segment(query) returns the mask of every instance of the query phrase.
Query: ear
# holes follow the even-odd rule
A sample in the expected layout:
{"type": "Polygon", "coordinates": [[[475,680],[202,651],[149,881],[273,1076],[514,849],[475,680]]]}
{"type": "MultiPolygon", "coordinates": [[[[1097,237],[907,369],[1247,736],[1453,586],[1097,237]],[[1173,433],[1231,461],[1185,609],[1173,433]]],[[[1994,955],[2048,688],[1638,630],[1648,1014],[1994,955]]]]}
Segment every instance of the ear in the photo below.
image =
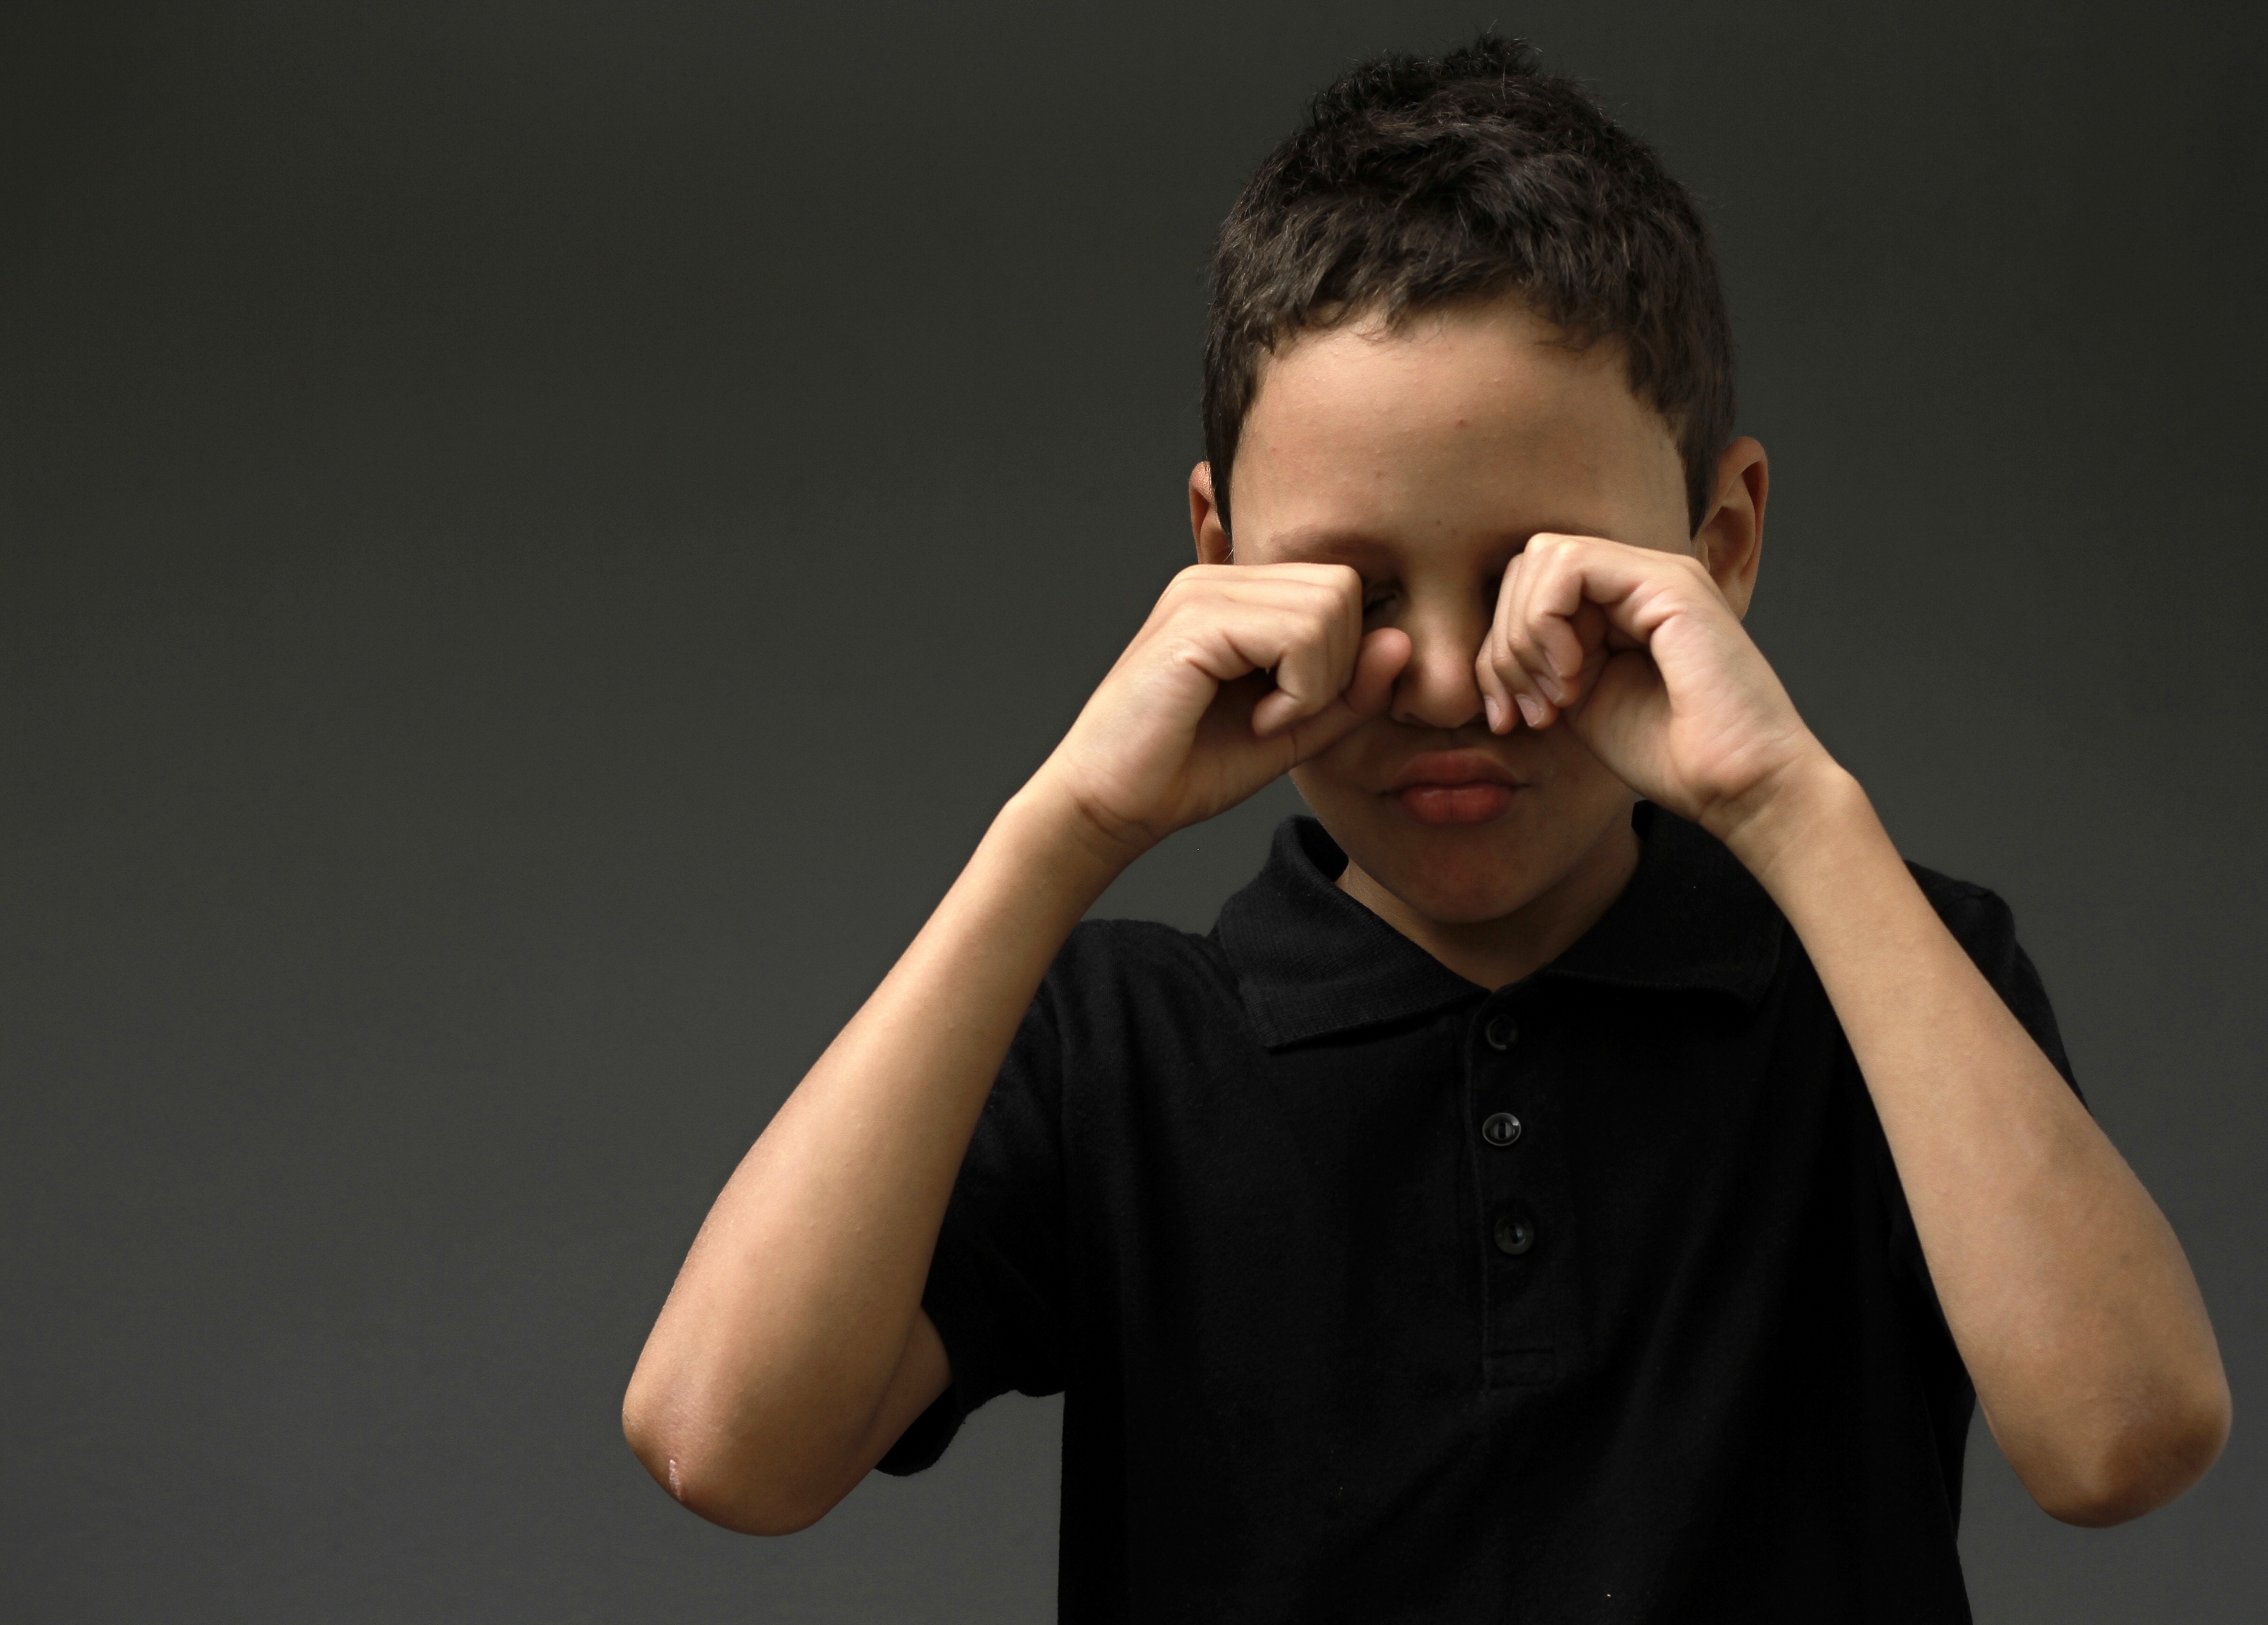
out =
{"type": "Polygon", "coordinates": [[[1226,564],[1233,562],[1233,544],[1222,523],[1215,499],[1210,462],[1201,462],[1196,464],[1189,477],[1189,492],[1192,528],[1198,560],[1201,564],[1226,564]]]}
{"type": "Polygon", "coordinates": [[[1726,448],[1718,462],[1714,503],[1694,537],[1694,551],[1724,593],[1737,615],[1744,616],[1751,600],[1760,561],[1763,529],[1769,481],[1767,456],[1762,445],[1751,437],[1741,437],[1726,448]]]}

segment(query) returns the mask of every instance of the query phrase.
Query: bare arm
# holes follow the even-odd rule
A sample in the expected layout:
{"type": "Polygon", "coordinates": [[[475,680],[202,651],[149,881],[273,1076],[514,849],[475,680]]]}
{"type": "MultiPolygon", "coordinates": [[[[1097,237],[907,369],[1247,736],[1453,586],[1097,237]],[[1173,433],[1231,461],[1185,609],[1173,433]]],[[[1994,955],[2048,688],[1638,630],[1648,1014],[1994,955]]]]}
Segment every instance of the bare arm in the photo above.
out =
{"type": "Polygon", "coordinates": [[[849,1492],[950,1380],[946,1350],[918,1305],[948,1198],[990,1088],[1049,961],[1082,914],[1130,859],[1167,833],[1229,807],[1383,707],[1409,644],[1401,632],[1362,633],[1359,578],[1344,566],[1199,567],[1179,577],[1048,763],[1000,814],[953,888],[899,962],[781,1108],[717,1199],[644,1349],[624,1400],[624,1431],[646,1468],[685,1504],[713,1521],[749,1533],[784,1533],[814,1521],[849,1492]]]}
{"type": "Polygon", "coordinates": [[[1850,1041],[1883,1125],[1940,1303],[1997,1443],[2041,1506],[2064,1521],[2100,1526],[2136,1518],[2179,1496],[2213,1464],[2228,1436],[2231,1401],[2212,1327],[2175,1233],[2123,1158],[1929,906],[1854,780],[1823,760],[1812,771],[1732,833],[1732,846],[1771,890],[1810,952],[1850,1041]]]}
{"type": "Polygon", "coordinates": [[[679,1499],[712,1520],[752,1533],[780,1533],[809,1523],[845,1495],[948,1382],[944,1350],[918,1305],[932,1250],[961,1157],[1012,1036],[1055,950],[1116,871],[1116,862],[1071,836],[1073,826],[1036,797],[1020,796],[1003,811],[960,877],[901,960],[799,1085],[731,1177],[693,1246],[637,1368],[625,1402],[625,1431],[645,1465],[679,1499]]]}
{"type": "Polygon", "coordinates": [[[1719,836],[1767,888],[1805,943],[1845,1031],[1882,1122],[1942,1308],[1998,1444],[2041,1506],[2066,1522],[2105,1525],[2141,1515],[2186,1490],[2216,1459],[2230,1427],[2230,1398],[2213,1334],[2189,1267],[2167,1222],[2117,1151],[1931,908],[1889,842],[1862,790],[1813,737],[1737,619],[1742,576],[1726,569],[1733,597],[1697,559],[1589,538],[1538,536],[1513,563],[1478,671],[1497,727],[1567,725],[1626,782],[1719,836]]]}

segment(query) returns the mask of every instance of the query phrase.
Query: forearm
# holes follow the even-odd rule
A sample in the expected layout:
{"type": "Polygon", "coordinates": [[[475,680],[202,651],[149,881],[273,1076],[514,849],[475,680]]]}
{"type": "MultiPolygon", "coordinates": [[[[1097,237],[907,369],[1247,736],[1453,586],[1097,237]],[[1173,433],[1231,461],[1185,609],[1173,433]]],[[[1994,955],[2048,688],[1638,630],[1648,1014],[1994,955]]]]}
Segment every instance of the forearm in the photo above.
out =
{"type": "Polygon", "coordinates": [[[2074,1522],[2117,1522],[2174,1497],[2209,1466],[2227,1430],[2228,1394],[2216,1346],[2191,1272],[2169,1226],[2117,1151],[1929,905],[1853,779],[1829,764],[1727,838],[1779,904],[1815,963],[1875,1103],[1946,1317],[1998,1442],[2043,1507],[2074,1522]]]}
{"type": "Polygon", "coordinates": [[[1222,811],[1384,711],[1410,641],[1397,631],[1363,631],[1360,576],[1345,564],[1278,566],[1200,566],[1178,575],[1047,763],[997,819],[960,878],[907,952],[769,1125],[713,1208],[641,1357],[625,1402],[625,1430],[647,1468],[705,1516],[745,1529],[798,1526],[850,1488],[947,1376],[942,1350],[918,1305],[946,1203],[985,1098],[1047,965],[1086,908],[1148,842],[1222,811]]]}
{"type": "Polygon", "coordinates": [[[1124,861],[1087,838],[1042,794],[1028,790],[1007,805],[912,945],[787,1100],[738,1168],[710,1213],[644,1350],[625,1400],[625,1429],[650,1471],[703,1514],[746,1526],[778,1518],[739,1510],[740,1500],[809,1498],[814,1484],[844,1488],[870,1462],[844,1466],[865,1448],[913,1332],[930,1258],[959,1166],[998,1068],[1054,952],[1124,861]]]}

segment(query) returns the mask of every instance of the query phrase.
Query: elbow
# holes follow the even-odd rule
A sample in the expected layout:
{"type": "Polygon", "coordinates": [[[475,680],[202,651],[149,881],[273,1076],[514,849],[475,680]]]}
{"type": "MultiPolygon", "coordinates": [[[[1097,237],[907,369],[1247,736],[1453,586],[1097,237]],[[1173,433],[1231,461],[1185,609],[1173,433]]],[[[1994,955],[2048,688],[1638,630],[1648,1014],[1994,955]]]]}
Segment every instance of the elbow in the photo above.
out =
{"type": "Polygon", "coordinates": [[[791,1488],[770,1483],[758,1477],[706,1474],[697,1469],[681,1472],[680,1485],[671,1492],[682,1505],[707,1521],[741,1534],[777,1538],[797,1533],[818,1523],[840,1497],[798,1493],[791,1488]]]}
{"type": "Polygon", "coordinates": [[[2225,1448],[2233,1422],[2229,1392],[2216,1370],[2214,1381],[2106,1432],[2084,1455],[2035,1484],[2028,1475],[2027,1483],[2042,1509],[2060,1521],[2081,1527],[2105,1528],[2132,1521],[2178,1498],[2202,1478],[2225,1448]]]}
{"type": "Polygon", "coordinates": [[[758,1536],[782,1536],[798,1533],[818,1522],[847,1492],[849,1485],[833,1490],[805,1481],[808,1476],[782,1470],[782,1457],[760,1451],[721,1447],[707,1429],[688,1426],[640,1404],[635,1388],[623,1407],[623,1429],[631,1451],[650,1474],[678,1503],[703,1519],[737,1533],[758,1536]]]}

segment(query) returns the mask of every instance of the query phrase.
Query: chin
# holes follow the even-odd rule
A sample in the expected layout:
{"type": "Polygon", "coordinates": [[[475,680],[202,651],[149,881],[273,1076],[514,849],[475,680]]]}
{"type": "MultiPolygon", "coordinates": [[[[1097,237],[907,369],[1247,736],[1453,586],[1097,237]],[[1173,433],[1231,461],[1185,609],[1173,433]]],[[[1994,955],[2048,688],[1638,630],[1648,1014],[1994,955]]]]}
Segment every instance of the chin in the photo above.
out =
{"type": "Polygon", "coordinates": [[[1441,925],[1471,925],[1503,918],[1521,910],[1552,886],[1581,854],[1580,849],[1561,854],[1550,849],[1501,827],[1513,822],[1509,818],[1446,838],[1439,831],[1426,831],[1414,839],[1388,825],[1341,832],[1326,818],[1326,827],[1362,870],[1424,918],[1441,925]]]}
{"type": "Polygon", "coordinates": [[[1502,919],[1525,908],[1568,877],[1616,822],[1629,817],[1629,796],[1616,784],[1609,793],[1568,796],[1531,787],[1509,812],[1485,824],[1454,826],[1419,824],[1377,794],[1342,787],[1302,784],[1300,787],[1316,816],[1352,863],[1421,917],[1441,926],[1469,926],[1502,919]]]}

